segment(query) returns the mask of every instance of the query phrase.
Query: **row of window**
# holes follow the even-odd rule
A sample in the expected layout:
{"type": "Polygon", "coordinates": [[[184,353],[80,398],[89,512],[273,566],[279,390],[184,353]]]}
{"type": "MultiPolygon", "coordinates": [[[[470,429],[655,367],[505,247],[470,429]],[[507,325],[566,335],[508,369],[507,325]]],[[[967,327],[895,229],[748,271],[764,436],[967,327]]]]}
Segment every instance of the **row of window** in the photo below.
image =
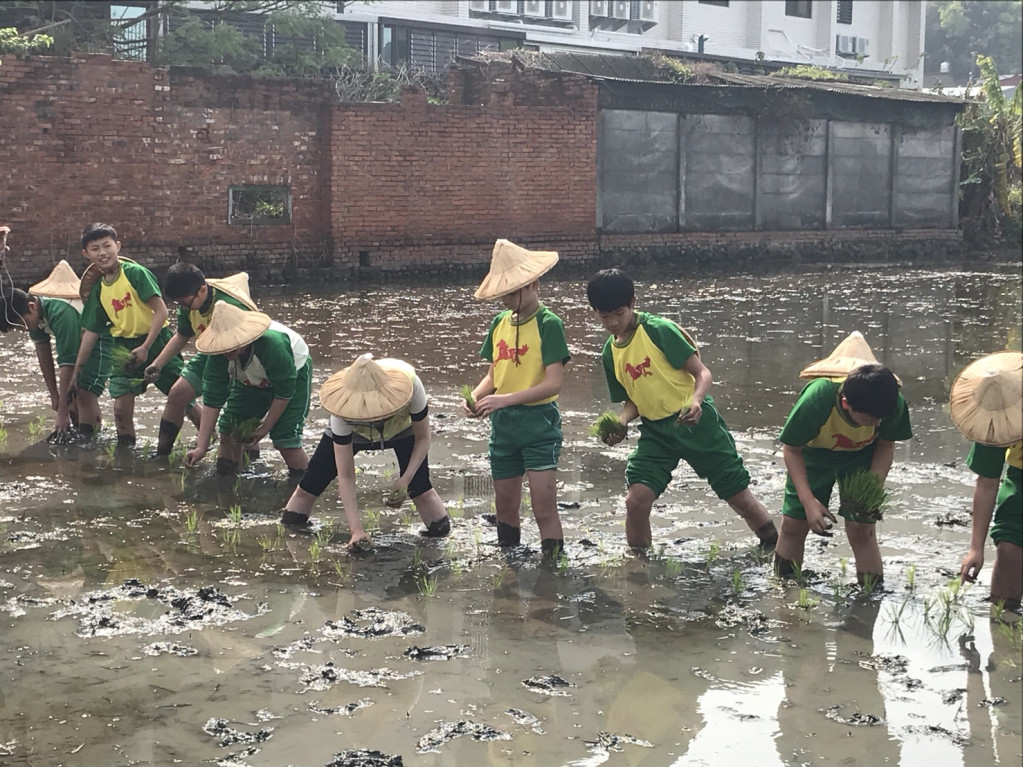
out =
{"type": "MultiPolygon", "coordinates": [[[[800,18],[812,18],[812,0],[785,0],[785,15],[800,18]]],[[[837,22],[843,24],[852,24],[853,0],[838,0],[836,18],[837,22]]],[[[700,4],[726,7],[730,5],[730,0],[699,0],[700,4]]]]}

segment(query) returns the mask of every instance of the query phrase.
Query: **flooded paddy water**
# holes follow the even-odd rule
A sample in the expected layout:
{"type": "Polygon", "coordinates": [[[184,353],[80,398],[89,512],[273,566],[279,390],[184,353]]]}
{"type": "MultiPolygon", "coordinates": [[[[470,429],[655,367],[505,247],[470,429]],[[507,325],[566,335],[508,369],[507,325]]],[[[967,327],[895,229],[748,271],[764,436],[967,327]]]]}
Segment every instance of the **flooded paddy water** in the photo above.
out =
{"type": "MultiPolygon", "coordinates": [[[[150,458],[163,399],[154,391],[137,402],[140,445],[134,453],[118,454],[104,437],[92,449],[48,446],[49,404],[27,335],[0,336],[0,396],[5,437],[0,449],[0,765],[380,765],[651,766],[700,765],[1019,765],[1022,757],[1020,627],[992,621],[984,598],[994,552],[990,544],[980,584],[957,591],[959,561],[967,549],[973,476],[964,464],[968,446],[947,417],[947,391],[958,369],[987,351],[1020,347],[1021,283],[1019,264],[939,271],[861,268],[793,275],[638,279],[638,308],[670,316],[694,332],[716,381],[712,391],[755,481],[753,490],[777,516],[785,477],[777,434],[801,386],[797,372],[857,328],[902,379],[916,437],[899,445],[889,483],[895,502],[878,530],[886,569],[885,590],[868,595],[858,588],[845,534],[808,540],[805,587],[776,580],[745,525],[685,466],[653,509],[655,551],[648,560],[629,554],[624,541],[623,471],[635,438],[609,449],[587,434],[590,423],[610,405],[597,354],[604,337],[586,305],[582,281],[543,282],[542,299],[564,319],[573,359],[560,400],[565,436],[558,481],[569,558],[556,566],[540,565],[536,527],[524,509],[522,548],[506,554],[495,547],[486,452],[488,425],[458,416],[458,388],[483,376],[478,349],[497,305],[473,302],[471,286],[385,285],[328,293],[321,287],[253,291],[262,309],[304,335],[315,359],[314,387],[364,351],[406,359],[417,367],[432,399],[432,479],[453,517],[453,535],[442,542],[420,538],[415,513],[382,506],[395,466],[392,453],[358,455],[360,503],[376,546],[372,554],[347,554],[345,520],[333,486],[319,501],[311,535],[277,528],[278,512],[291,492],[284,465],[270,448],[235,481],[214,478],[212,456],[192,472],[150,458]]],[[[327,421],[315,398],[305,433],[310,452],[327,421]]]]}

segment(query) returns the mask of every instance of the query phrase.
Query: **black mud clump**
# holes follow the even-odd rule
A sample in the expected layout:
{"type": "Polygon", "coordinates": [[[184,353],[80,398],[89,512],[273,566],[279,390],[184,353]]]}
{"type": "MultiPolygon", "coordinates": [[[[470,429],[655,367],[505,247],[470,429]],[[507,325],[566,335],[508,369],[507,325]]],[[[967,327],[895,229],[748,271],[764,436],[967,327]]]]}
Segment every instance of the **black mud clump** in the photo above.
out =
{"type": "Polygon", "coordinates": [[[970,525],[970,516],[957,512],[949,511],[940,515],[935,519],[934,524],[939,527],[966,527],[970,525]]]}
{"type": "Polygon", "coordinates": [[[426,661],[449,660],[455,657],[465,657],[470,648],[466,645],[448,645],[444,646],[438,646],[424,647],[412,646],[403,653],[403,656],[411,660],[420,661],[426,661]]]}
{"type": "Polygon", "coordinates": [[[352,702],[346,705],[334,707],[320,707],[316,701],[311,702],[308,707],[309,711],[320,715],[335,716],[351,716],[358,710],[373,705],[373,701],[366,699],[361,699],[352,702]]]}
{"type": "Polygon", "coordinates": [[[320,691],[326,690],[338,683],[345,682],[362,687],[371,687],[386,688],[388,681],[399,680],[422,674],[418,671],[413,671],[406,673],[399,673],[387,668],[383,668],[366,671],[357,671],[336,666],[331,660],[318,666],[309,666],[301,676],[300,681],[309,689],[320,691]]]}
{"type": "Polygon", "coordinates": [[[328,620],[322,630],[323,634],[329,638],[348,637],[376,638],[396,636],[406,636],[424,633],[425,627],[413,620],[408,614],[397,611],[389,611],[372,607],[355,611],[349,615],[337,620],[328,620]]]}
{"type": "Polygon", "coordinates": [[[241,744],[246,745],[265,742],[272,736],[273,728],[262,728],[254,732],[246,732],[231,727],[228,720],[220,718],[210,718],[202,727],[203,732],[215,738],[220,746],[224,747],[241,744]]]}
{"type": "Polygon", "coordinates": [[[158,656],[162,654],[170,654],[182,657],[190,657],[198,655],[198,650],[194,648],[167,642],[156,642],[150,644],[143,648],[143,653],[148,656],[158,656]]]}
{"type": "Polygon", "coordinates": [[[534,676],[522,681],[523,686],[533,691],[542,693],[553,696],[568,696],[568,692],[564,688],[574,687],[574,685],[557,675],[534,676]]]}
{"type": "Polygon", "coordinates": [[[852,726],[874,726],[881,725],[885,723],[884,719],[871,714],[865,714],[857,711],[849,716],[844,716],[840,713],[843,706],[838,703],[827,708],[823,712],[827,718],[842,724],[852,726]]]}
{"type": "Polygon", "coordinates": [[[770,626],[769,622],[765,614],[758,610],[733,603],[727,603],[715,617],[715,624],[719,627],[725,629],[739,627],[745,628],[751,635],[756,636],[767,632],[770,626]]]}
{"type": "Polygon", "coordinates": [[[435,751],[442,745],[458,737],[468,736],[477,741],[510,740],[512,735],[485,724],[464,720],[454,722],[447,722],[432,730],[417,741],[417,753],[423,753],[435,751]]]}
{"type": "Polygon", "coordinates": [[[653,744],[649,742],[630,735],[620,735],[613,733],[603,732],[599,732],[595,740],[591,741],[583,741],[591,751],[602,753],[623,751],[625,745],[635,745],[648,748],[652,748],[653,744]]]}
{"type": "Polygon", "coordinates": [[[521,726],[530,728],[534,732],[538,734],[545,734],[540,725],[540,720],[534,715],[520,709],[510,708],[505,713],[512,717],[515,722],[521,726]]]}
{"type": "Polygon", "coordinates": [[[333,759],[324,767],[405,767],[401,756],[392,756],[376,750],[360,750],[348,750],[335,754],[333,759]]]}

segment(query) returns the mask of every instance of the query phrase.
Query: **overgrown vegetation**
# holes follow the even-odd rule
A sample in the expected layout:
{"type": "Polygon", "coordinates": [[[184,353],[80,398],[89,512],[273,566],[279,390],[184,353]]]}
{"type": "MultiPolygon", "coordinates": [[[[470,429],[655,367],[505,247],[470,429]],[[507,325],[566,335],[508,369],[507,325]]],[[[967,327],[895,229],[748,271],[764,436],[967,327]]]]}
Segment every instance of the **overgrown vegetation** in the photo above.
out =
{"type": "Polygon", "coordinates": [[[53,46],[54,38],[45,34],[22,34],[15,28],[9,27],[0,29],[0,55],[11,53],[19,54],[42,53],[47,51],[53,46]]]}
{"type": "Polygon", "coordinates": [[[849,81],[848,74],[833,71],[812,65],[804,64],[781,68],[769,75],[773,77],[787,77],[799,79],[819,81],[849,81]]]}
{"type": "Polygon", "coordinates": [[[1001,89],[995,64],[991,57],[978,55],[976,60],[984,96],[984,101],[971,101],[957,119],[962,131],[962,159],[960,183],[960,218],[966,238],[973,244],[984,246],[1001,243],[1018,247],[1023,233],[1023,214],[1021,134],[1023,127],[1023,92],[1018,86],[1012,99],[1006,98],[1001,89]]]}

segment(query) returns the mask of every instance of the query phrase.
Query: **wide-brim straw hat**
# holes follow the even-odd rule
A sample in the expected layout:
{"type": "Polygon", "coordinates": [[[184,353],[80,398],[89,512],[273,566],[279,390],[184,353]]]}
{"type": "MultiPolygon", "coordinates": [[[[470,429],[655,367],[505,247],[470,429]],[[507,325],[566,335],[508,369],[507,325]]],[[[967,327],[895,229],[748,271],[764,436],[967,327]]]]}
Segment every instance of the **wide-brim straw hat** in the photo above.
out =
{"type": "MultiPolygon", "coordinates": [[[[861,366],[869,364],[879,364],[864,336],[858,331],[852,331],[843,341],[839,343],[828,357],[814,362],[806,367],[798,374],[801,379],[829,378],[840,378],[845,377],[861,366]]],[[[896,381],[902,386],[902,380],[896,375],[896,381]]]]}
{"type": "Polygon", "coordinates": [[[222,278],[207,278],[205,282],[239,301],[254,311],[258,311],[258,307],[250,296],[249,277],[246,272],[241,272],[222,278]]]}
{"type": "Polygon", "coordinates": [[[250,344],[258,338],[269,328],[271,321],[269,316],[257,311],[247,311],[222,301],[214,305],[209,326],[195,340],[196,349],[200,352],[213,355],[226,353],[250,344]]]}
{"type": "Polygon", "coordinates": [[[30,294],[39,296],[74,300],[80,297],[81,281],[67,261],[62,259],[53,269],[48,277],[33,285],[28,289],[30,294]]]}
{"type": "Polygon", "coordinates": [[[558,253],[554,251],[532,251],[515,244],[505,239],[497,239],[493,250],[490,270],[474,294],[475,298],[479,300],[495,299],[525,287],[552,269],[559,259],[558,253]]]}
{"type": "Polygon", "coordinates": [[[348,421],[377,421],[385,419],[395,414],[409,403],[413,394],[413,383],[408,373],[411,369],[407,363],[389,358],[374,360],[371,354],[363,354],[351,365],[331,375],[323,384],[319,393],[320,402],[327,411],[348,421]]]}
{"type": "Polygon", "coordinates": [[[957,428],[970,440],[986,445],[1004,447],[1023,441],[1023,353],[1012,351],[1001,351],[980,358],[963,369],[953,383],[950,394],[950,415],[957,428]]]}

